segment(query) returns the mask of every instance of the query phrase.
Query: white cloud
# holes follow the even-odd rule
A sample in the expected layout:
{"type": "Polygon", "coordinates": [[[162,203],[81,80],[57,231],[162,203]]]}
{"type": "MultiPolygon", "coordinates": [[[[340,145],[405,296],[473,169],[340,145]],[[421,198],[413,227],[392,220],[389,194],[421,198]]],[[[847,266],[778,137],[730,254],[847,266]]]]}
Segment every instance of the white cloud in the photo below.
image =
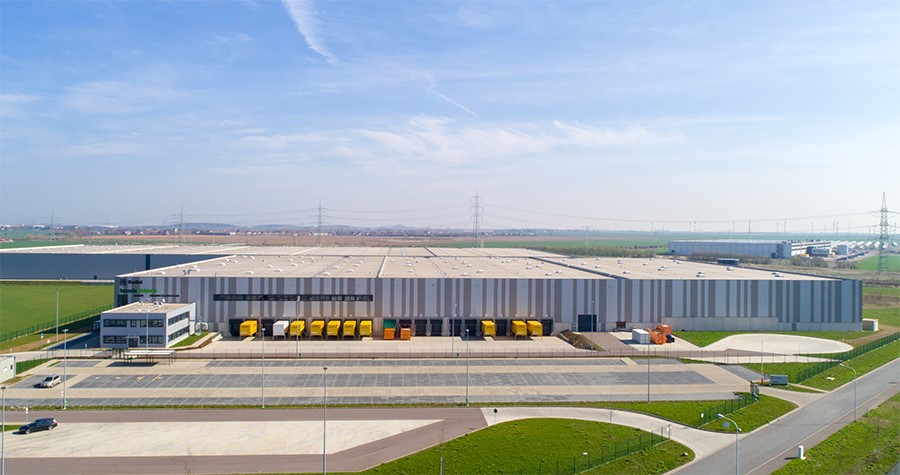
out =
{"type": "Polygon", "coordinates": [[[20,94],[5,93],[0,95],[0,117],[16,117],[25,114],[28,105],[38,101],[41,99],[39,96],[20,94]]]}
{"type": "Polygon", "coordinates": [[[319,30],[318,23],[310,0],[281,0],[292,19],[298,31],[304,38],[309,48],[322,56],[331,64],[337,63],[337,59],[322,42],[319,36],[319,30]]]}
{"type": "Polygon", "coordinates": [[[106,80],[81,83],[68,88],[68,94],[64,100],[65,105],[82,112],[104,114],[123,114],[147,111],[157,108],[161,103],[174,101],[184,96],[165,84],[143,83],[133,80],[106,80]]]}

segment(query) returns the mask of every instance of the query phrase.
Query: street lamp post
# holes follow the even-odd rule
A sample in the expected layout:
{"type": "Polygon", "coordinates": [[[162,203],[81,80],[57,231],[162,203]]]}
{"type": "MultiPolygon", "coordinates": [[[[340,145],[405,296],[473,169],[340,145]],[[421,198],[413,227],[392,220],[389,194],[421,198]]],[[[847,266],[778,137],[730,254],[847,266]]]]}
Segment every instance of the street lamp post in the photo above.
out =
{"type": "Polygon", "coordinates": [[[456,303],[453,304],[454,309],[450,327],[451,327],[451,357],[454,357],[455,335],[454,328],[457,315],[457,308],[458,308],[456,303]]]}
{"type": "Polygon", "coordinates": [[[67,406],[66,390],[67,382],[67,337],[68,329],[63,329],[64,337],[64,370],[63,381],[62,402],[62,406],[63,410],[66,410],[67,406]]]}
{"type": "Polygon", "coordinates": [[[59,288],[57,288],[56,291],[56,343],[58,343],[59,337],[59,288]]]}
{"type": "Polygon", "coordinates": [[[469,405],[469,330],[467,327],[465,331],[466,333],[466,394],[465,401],[467,408],[469,405]]]}
{"type": "Polygon", "coordinates": [[[262,356],[261,359],[261,407],[265,409],[265,344],[264,346],[265,338],[264,329],[261,319],[259,321],[259,330],[258,334],[261,335],[262,356]]]}
{"type": "Polygon", "coordinates": [[[857,412],[856,414],[857,406],[857,394],[856,385],[857,373],[855,369],[849,366],[844,363],[839,363],[839,367],[840,366],[850,369],[854,374],[853,384],[854,390],[854,421],[858,420],[857,419],[857,412]]]}
{"type": "Polygon", "coordinates": [[[0,422],[0,475],[5,475],[5,391],[8,387],[4,385],[5,386],[0,387],[0,392],[2,392],[2,414],[2,422],[0,422]]]}
{"type": "Polygon", "coordinates": [[[323,439],[322,462],[323,475],[327,474],[326,442],[327,428],[327,365],[323,369],[323,439]]]}
{"type": "Polygon", "coordinates": [[[650,367],[650,347],[648,343],[647,350],[647,402],[650,403],[651,399],[650,393],[651,381],[650,376],[651,378],[650,367]]]}
{"type": "Polygon", "coordinates": [[[739,475],[739,452],[738,448],[739,438],[739,434],[740,430],[737,424],[731,419],[721,414],[717,414],[717,417],[731,422],[735,427],[735,474],[739,475]]]}
{"type": "Polygon", "coordinates": [[[149,310],[148,308],[146,312],[145,327],[145,340],[146,338],[145,344],[145,348],[149,348],[149,310]]]}

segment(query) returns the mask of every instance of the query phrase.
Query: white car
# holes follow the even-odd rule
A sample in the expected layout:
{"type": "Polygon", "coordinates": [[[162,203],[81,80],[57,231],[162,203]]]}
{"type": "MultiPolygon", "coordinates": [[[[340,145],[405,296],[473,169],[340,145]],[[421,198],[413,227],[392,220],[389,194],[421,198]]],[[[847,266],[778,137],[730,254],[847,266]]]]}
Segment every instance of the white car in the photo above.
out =
{"type": "Polygon", "coordinates": [[[61,379],[59,375],[48,376],[38,385],[43,388],[51,388],[61,383],[61,379]]]}

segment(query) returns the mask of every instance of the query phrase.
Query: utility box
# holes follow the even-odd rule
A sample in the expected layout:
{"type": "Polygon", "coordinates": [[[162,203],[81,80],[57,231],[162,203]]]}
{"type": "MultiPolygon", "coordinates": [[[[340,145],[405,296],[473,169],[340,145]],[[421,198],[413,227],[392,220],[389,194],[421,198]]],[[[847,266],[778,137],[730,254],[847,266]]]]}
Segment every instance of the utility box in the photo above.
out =
{"type": "Polygon", "coordinates": [[[878,331],[879,327],[877,319],[862,319],[862,330],[867,331],[878,331]]]}
{"type": "Polygon", "coordinates": [[[241,323],[240,328],[240,337],[252,337],[256,335],[258,330],[258,322],[255,320],[248,320],[241,323]]]}
{"type": "Polygon", "coordinates": [[[285,320],[279,320],[274,323],[273,328],[273,337],[285,337],[290,325],[289,321],[285,320]]]}
{"type": "Polygon", "coordinates": [[[0,356],[0,383],[4,382],[15,377],[16,375],[16,365],[14,356],[0,356]]]}
{"type": "Polygon", "coordinates": [[[632,329],[632,340],[639,344],[650,344],[650,334],[646,330],[640,329],[632,329]]]}
{"type": "Polygon", "coordinates": [[[773,374],[769,376],[770,385],[775,386],[787,386],[789,383],[787,375],[777,375],[773,374]]]}

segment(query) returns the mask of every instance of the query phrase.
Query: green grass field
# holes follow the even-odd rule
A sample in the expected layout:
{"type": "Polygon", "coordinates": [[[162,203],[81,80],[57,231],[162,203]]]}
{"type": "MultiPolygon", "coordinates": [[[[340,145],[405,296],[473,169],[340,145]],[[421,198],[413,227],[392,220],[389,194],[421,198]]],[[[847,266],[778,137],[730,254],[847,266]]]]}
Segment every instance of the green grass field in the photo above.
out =
{"type": "Polygon", "coordinates": [[[56,314],[56,290],[59,289],[59,314],[61,319],[67,316],[113,303],[114,295],[114,285],[82,285],[77,282],[66,282],[38,283],[0,282],[0,319],[2,323],[0,333],[4,334],[28,328],[37,324],[55,322],[56,314]]]}
{"type": "MultiPolygon", "coordinates": [[[[824,390],[830,390],[852,381],[854,372],[844,367],[836,366],[803,381],[797,381],[797,375],[802,371],[811,367],[817,363],[765,363],[762,368],[767,374],[783,374],[788,375],[789,381],[811,387],[824,390]]],[[[854,368],[859,376],[871,371],[895,359],[900,357],[900,341],[896,341],[846,361],[845,365],[854,368]]],[[[745,364],[744,366],[758,372],[761,370],[760,364],[745,364]]]]}
{"type": "Polygon", "coordinates": [[[815,446],[806,451],[806,460],[795,459],[773,473],[779,475],[798,475],[867,474],[887,474],[900,460],[900,395],[896,395],[855,422],[848,425],[815,446]]]}
{"type": "Polygon", "coordinates": [[[0,242],[0,249],[14,249],[18,248],[39,247],[53,246],[66,245],[70,245],[73,243],[65,243],[54,241],[48,241],[39,240],[37,241],[20,241],[4,242],[0,242]]]}
{"type": "MultiPolygon", "coordinates": [[[[869,257],[862,260],[858,261],[858,268],[861,270],[875,271],[877,267],[878,257],[876,256],[869,257]]],[[[894,254],[888,255],[888,264],[889,272],[900,272],[900,255],[894,254]]]]}
{"type": "MultiPolygon", "coordinates": [[[[586,242],[583,238],[577,239],[556,240],[552,239],[544,240],[537,239],[533,240],[487,241],[484,242],[484,247],[491,248],[605,248],[632,248],[636,247],[647,248],[667,248],[668,241],[641,239],[591,239],[586,242]]],[[[470,242],[456,242],[441,244],[442,247],[470,247],[474,244],[470,242]]]]}
{"type": "MultiPolygon", "coordinates": [[[[745,331],[688,331],[686,332],[674,332],[675,338],[681,338],[700,347],[704,347],[729,336],[753,333],[745,331]]],[[[802,336],[806,336],[846,342],[854,347],[854,340],[871,335],[873,332],[865,331],[849,331],[845,332],[837,331],[818,331],[812,332],[797,331],[793,332],[761,332],[768,334],[778,334],[802,336]]]]}
{"type": "MultiPolygon", "coordinates": [[[[573,464],[579,473],[588,467],[588,456],[582,453],[590,453],[594,463],[617,450],[624,453],[625,444],[630,440],[633,446],[639,434],[648,440],[649,434],[633,428],[596,422],[564,419],[527,419],[503,423],[466,435],[443,444],[374,468],[361,473],[372,474],[421,474],[441,472],[441,458],[443,458],[443,473],[448,475],[461,474],[481,474],[558,473],[573,473],[573,464]]],[[[644,457],[632,457],[629,463],[638,465],[626,473],[663,473],[692,459],[690,450],[669,440],[669,447],[660,447],[661,452],[651,457],[646,456],[654,449],[645,449],[644,457]],[[690,457],[681,457],[681,452],[689,451],[690,457]]],[[[624,473],[625,465],[595,469],[589,473],[624,473]]]]}

